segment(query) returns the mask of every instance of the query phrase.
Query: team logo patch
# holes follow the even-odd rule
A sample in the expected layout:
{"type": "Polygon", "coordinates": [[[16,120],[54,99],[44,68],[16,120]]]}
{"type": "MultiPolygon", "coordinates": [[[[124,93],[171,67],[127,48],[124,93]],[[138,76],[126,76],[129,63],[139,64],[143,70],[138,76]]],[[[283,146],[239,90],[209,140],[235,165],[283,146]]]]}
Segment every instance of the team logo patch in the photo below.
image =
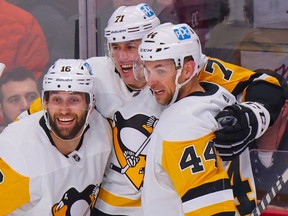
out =
{"type": "Polygon", "coordinates": [[[143,114],[138,114],[126,119],[124,117],[118,110],[114,116],[113,128],[114,138],[114,148],[115,152],[119,165],[117,164],[111,163],[110,166],[111,169],[123,175],[126,175],[130,181],[135,187],[138,191],[142,187],[145,169],[146,155],[146,150],[144,150],[150,140],[150,135],[158,120],[155,116],[147,116],[143,114]],[[131,138],[131,133],[133,133],[133,138],[131,138]],[[135,143],[135,136],[136,138],[137,141],[135,143]]]}
{"type": "Polygon", "coordinates": [[[93,211],[99,191],[99,186],[98,184],[96,185],[90,185],[86,187],[84,191],[80,192],[75,189],[76,188],[71,188],[66,192],[64,194],[62,198],[58,203],[54,204],[51,210],[52,210],[52,215],[55,216],[61,216],[88,215],[92,215],[91,212],[93,211]]]}
{"type": "Polygon", "coordinates": [[[139,8],[144,12],[147,17],[150,17],[154,15],[155,14],[153,10],[152,11],[151,7],[146,4],[145,4],[139,8]]]}
{"type": "Polygon", "coordinates": [[[92,68],[93,67],[89,66],[91,65],[86,62],[84,64],[84,65],[88,70],[90,75],[93,75],[92,68]]]}
{"type": "Polygon", "coordinates": [[[191,37],[191,36],[190,32],[188,28],[184,26],[177,28],[174,29],[174,33],[175,33],[178,39],[178,40],[182,41],[183,40],[190,39],[191,37]]]}

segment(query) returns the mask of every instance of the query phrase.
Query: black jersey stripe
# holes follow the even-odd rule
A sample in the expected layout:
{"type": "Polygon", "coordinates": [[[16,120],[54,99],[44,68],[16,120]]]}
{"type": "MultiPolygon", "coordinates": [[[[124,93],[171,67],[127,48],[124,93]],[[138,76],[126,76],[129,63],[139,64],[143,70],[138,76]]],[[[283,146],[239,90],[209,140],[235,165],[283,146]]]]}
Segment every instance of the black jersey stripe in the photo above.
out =
{"type": "Polygon", "coordinates": [[[232,189],[230,184],[230,180],[228,179],[221,179],[216,181],[207,183],[192,189],[188,190],[181,198],[183,203],[190,200],[200,197],[207,194],[216,192],[228,189],[232,189]]]}

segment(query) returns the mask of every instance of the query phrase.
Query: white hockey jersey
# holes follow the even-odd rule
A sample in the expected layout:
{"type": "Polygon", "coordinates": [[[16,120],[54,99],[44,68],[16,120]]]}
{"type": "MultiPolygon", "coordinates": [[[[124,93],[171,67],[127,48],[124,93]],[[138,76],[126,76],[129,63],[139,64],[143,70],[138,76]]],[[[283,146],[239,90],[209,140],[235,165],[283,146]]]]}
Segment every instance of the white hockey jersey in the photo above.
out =
{"type": "Polygon", "coordinates": [[[99,210],[108,214],[121,215],[141,215],[141,200],[140,200],[145,167],[147,143],[162,110],[162,106],[157,103],[150,89],[147,86],[140,91],[129,90],[120,77],[115,71],[114,65],[109,58],[97,57],[86,60],[91,66],[96,77],[96,107],[102,115],[112,121],[114,139],[112,153],[105,174],[96,205],[99,210]],[[127,160],[133,160],[135,166],[128,165],[127,160]]]}
{"type": "Polygon", "coordinates": [[[235,103],[235,97],[222,88],[210,83],[201,83],[206,92],[195,92],[173,104],[164,110],[154,131],[151,138],[147,155],[146,168],[142,193],[142,205],[144,216],[152,216],[167,215],[172,216],[195,215],[214,215],[225,212],[230,214],[234,212],[233,194],[228,176],[223,167],[219,156],[215,154],[213,140],[215,136],[213,132],[219,128],[214,117],[226,106],[235,103]]]}
{"type": "MultiPolygon", "coordinates": [[[[130,158],[145,146],[146,141],[142,147],[143,140],[148,136],[147,131],[152,131],[153,126],[147,128],[147,119],[149,127],[155,122],[159,116],[159,105],[157,105],[150,91],[145,88],[145,93],[140,95],[140,91],[129,91],[124,83],[116,72],[114,65],[110,59],[106,57],[94,57],[87,60],[91,65],[96,76],[96,100],[97,108],[102,115],[107,118],[113,120],[117,120],[118,115],[122,121],[114,122],[114,146],[110,160],[111,162],[107,168],[107,173],[103,184],[106,189],[100,190],[100,198],[95,206],[101,210],[111,214],[141,215],[139,211],[140,207],[140,201],[141,185],[143,180],[142,167],[144,167],[145,152],[145,148],[138,154],[141,162],[135,169],[129,167],[128,172],[121,174],[117,171],[123,172],[127,169],[126,160],[130,153],[130,158]],[[139,119],[141,113],[146,116],[144,122],[132,121],[133,120],[139,119]],[[131,178],[132,174],[130,174],[134,169],[137,177],[131,178]],[[130,152],[131,145],[135,146],[131,149],[138,149],[130,152]],[[125,145],[130,146],[127,151],[125,145]],[[124,121],[122,112],[125,113],[124,121]],[[125,151],[127,157],[123,156],[125,151]],[[133,119],[134,115],[139,116],[133,119]],[[140,168],[141,172],[137,173],[140,168]],[[138,124],[138,126],[130,126],[138,124]],[[125,138],[121,138],[125,134],[125,138]],[[121,126],[122,122],[125,125],[121,126]]],[[[248,84],[259,78],[254,72],[222,61],[218,59],[209,58],[207,64],[203,67],[198,76],[200,81],[208,81],[219,84],[235,95],[243,92],[244,99],[248,84]]],[[[234,192],[238,215],[246,215],[254,209],[256,202],[256,195],[253,177],[250,165],[250,157],[248,148],[240,157],[235,159],[232,163],[227,165],[228,172],[234,192]]],[[[26,116],[41,109],[41,101],[37,100],[24,115],[26,116]]],[[[276,85],[277,79],[263,74],[260,78],[276,85]]]]}
{"type": "Polygon", "coordinates": [[[43,112],[38,112],[32,115],[25,117],[25,120],[16,122],[9,125],[0,135],[0,215],[31,216],[65,215],[70,216],[89,215],[94,208],[99,189],[112,145],[111,128],[107,120],[102,117],[95,109],[91,114],[89,121],[89,125],[85,132],[78,149],[66,156],[60,153],[56,148],[45,124],[43,116],[43,112]]]}

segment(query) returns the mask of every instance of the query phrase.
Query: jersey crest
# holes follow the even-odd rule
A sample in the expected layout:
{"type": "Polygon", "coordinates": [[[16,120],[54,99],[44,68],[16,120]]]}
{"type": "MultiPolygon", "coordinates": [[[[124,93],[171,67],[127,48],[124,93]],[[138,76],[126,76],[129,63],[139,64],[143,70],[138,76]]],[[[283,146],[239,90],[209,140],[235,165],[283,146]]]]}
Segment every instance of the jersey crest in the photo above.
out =
{"type": "Polygon", "coordinates": [[[146,155],[143,151],[148,143],[149,137],[152,132],[156,122],[158,119],[154,116],[148,116],[141,114],[137,114],[128,119],[125,119],[120,112],[116,112],[114,116],[113,134],[114,138],[114,146],[115,154],[119,163],[120,167],[115,164],[111,163],[110,166],[111,169],[127,176],[133,185],[139,190],[143,183],[144,171],[145,169],[146,155]],[[131,133],[135,134],[139,134],[139,138],[144,139],[143,142],[138,142],[134,143],[130,140],[138,140],[134,138],[136,137],[130,139],[131,133]],[[130,165],[128,162],[130,159],[130,165]],[[130,166],[132,162],[133,166],[130,166]]]}
{"type": "Polygon", "coordinates": [[[71,216],[76,215],[80,213],[80,215],[91,215],[91,212],[94,208],[99,191],[99,186],[97,185],[89,185],[87,188],[80,193],[74,188],[70,188],[63,196],[61,200],[57,203],[53,205],[52,210],[52,215],[55,216],[71,216]],[[77,205],[77,212],[73,212],[73,205],[77,205]],[[83,209],[82,213],[79,212],[79,208],[83,209]],[[79,205],[83,205],[80,208],[79,205]]]}

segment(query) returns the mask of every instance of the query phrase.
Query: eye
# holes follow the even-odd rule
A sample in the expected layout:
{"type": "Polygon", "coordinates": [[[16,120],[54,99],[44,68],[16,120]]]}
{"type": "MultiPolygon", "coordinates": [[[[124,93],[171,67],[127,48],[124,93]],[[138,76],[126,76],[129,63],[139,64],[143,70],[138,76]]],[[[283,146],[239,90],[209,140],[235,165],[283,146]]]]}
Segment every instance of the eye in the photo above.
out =
{"type": "Polygon", "coordinates": [[[13,98],[9,98],[8,102],[12,104],[16,104],[19,103],[20,99],[19,97],[11,97],[13,98]]]}
{"type": "Polygon", "coordinates": [[[69,99],[70,103],[74,104],[79,102],[81,100],[77,97],[73,97],[69,99]]]}
{"type": "Polygon", "coordinates": [[[110,45],[110,51],[115,51],[119,49],[119,46],[115,45],[110,45]]]}
{"type": "Polygon", "coordinates": [[[168,73],[166,72],[170,71],[165,68],[161,67],[162,68],[157,68],[155,72],[159,75],[162,76],[166,74],[168,73]]]}
{"type": "Polygon", "coordinates": [[[27,101],[32,102],[39,96],[35,93],[30,93],[25,96],[25,97],[27,101]]]}
{"type": "Polygon", "coordinates": [[[131,43],[127,45],[127,48],[130,49],[134,49],[138,50],[139,45],[135,43],[131,43]]]}
{"type": "Polygon", "coordinates": [[[56,104],[60,104],[62,100],[61,99],[60,97],[53,97],[52,96],[51,101],[56,104]]]}

